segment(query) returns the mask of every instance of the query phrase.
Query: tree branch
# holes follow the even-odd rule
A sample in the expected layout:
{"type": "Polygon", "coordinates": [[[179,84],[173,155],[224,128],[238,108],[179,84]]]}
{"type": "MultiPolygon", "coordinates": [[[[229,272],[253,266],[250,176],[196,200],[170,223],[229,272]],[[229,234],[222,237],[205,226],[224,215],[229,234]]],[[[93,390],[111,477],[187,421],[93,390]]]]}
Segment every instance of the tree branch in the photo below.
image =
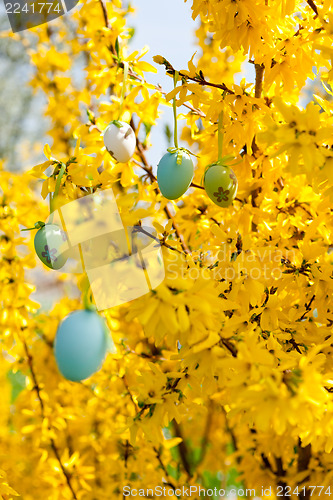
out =
{"type": "MultiPolygon", "coordinates": [[[[154,445],[153,449],[156,454],[156,457],[167,479],[167,480],[166,484],[171,487],[175,492],[176,488],[176,487],[170,477],[166,467],[163,462],[162,458],[161,457],[161,453],[154,445]]],[[[136,403],[130,390],[126,379],[124,374],[122,378],[125,387],[136,412],[137,413],[139,409],[136,403]]]]}
{"type": "Polygon", "coordinates": [[[262,89],[263,78],[264,70],[264,64],[259,64],[255,63],[255,71],[256,75],[255,80],[255,96],[256,98],[260,98],[261,97],[262,89]]]}
{"type": "Polygon", "coordinates": [[[233,357],[237,357],[237,349],[235,345],[228,339],[223,338],[220,334],[220,341],[229,351],[232,355],[233,357]]]}
{"type": "Polygon", "coordinates": [[[288,496],[286,496],[286,491],[285,491],[288,485],[287,484],[283,479],[286,475],[286,471],[284,470],[283,465],[282,458],[280,457],[275,457],[274,456],[277,469],[276,474],[278,480],[277,485],[282,487],[282,494],[283,494],[282,498],[288,498],[288,496]]]}
{"type": "Polygon", "coordinates": [[[318,14],[318,9],[314,1],[312,0],[306,0],[308,4],[315,13],[317,16],[318,14]]]}
{"type": "MultiPolygon", "coordinates": [[[[185,81],[188,80],[195,82],[201,85],[208,86],[220,89],[229,94],[235,94],[235,92],[228,88],[224,83],[220,84],[216,84],[211,82],[207,82],[201,70],[193,77],[191,77],[182,72],[178,72],[179,76],[181,76],[185,81]]],[[[163,61],[159,61],[158,64],[161,64],[165,66],[166,73],[173,76],[176,71],[169,61],[167,61],[163,56],[163,61]]]]}
{"type": "MultiPolygon", "coordinates": [[[[222,411],[225,417],[225,427],[227,431],[230,436],[233,447],[235,452],[236,452],[239,450],[238,446],[237,439],[232,428],[229,425],[227,413],[224,407],[225,406],[221,406],[222,411]]],[[[237,456],[236,460],[237,464],[240,464],[241,460],[241,456],[237,456]]]]}
{"type": "MultiPolygon", "coordinates": [[[[311,457],[311,443],[304,447],[302,447],[301,439],[299,437],[298,444],[298,459],[297,468],[298,472],[302,472],[307,470],[308,469],[311,457]]],[[[303,500],[308,500],[310,497],[310,490],[306,489],[302,493],[301,498],[305,499],[303,500]]],[[[310,474],[305,478],[304,478],[301,484],[309,479],[310,474]]]]}
{"type": "Polygon", "coordinates": [[[110,27],[108,18],[107,9],[104,0],[99,0],[100,6],[101,4],[104,19],[105,25],[108,29],[110,27]]]}
{"type": "Polygon", "coordinates": [[[182,434],[182,430],[180,426],[176,421],[177,420],[173,420],[173,426],[175,431],[175,435],[183,440],[178,444],[177,448],[178,448],[183,467],[187,474],[190,479],[193,476],[188,458],[188,449],[182,434]]]}
{"type": "Polygon", "coordinates": [[[209,401],[207,417],[204,431],[203,436],[201,442],[201,446],[200,455],[199,459],[196,464],[196,468],[202,463],[206,455],[209,442],[209,435],[212,423],[213,417],[214,404],[212,400],[210,399],[209,401]]]}
{"type": "Polygon", "coordinates": [[[172,215],[169,207],[165,205],[164,211],[166,214],[169,220],[173,221],[172,222],[173,227],[178,238],[185,253],[187,254],[191,254],[191,252],[185,241],[184,237],[180,231],[178,225],[175,221],[173,215],[172,215]]]}

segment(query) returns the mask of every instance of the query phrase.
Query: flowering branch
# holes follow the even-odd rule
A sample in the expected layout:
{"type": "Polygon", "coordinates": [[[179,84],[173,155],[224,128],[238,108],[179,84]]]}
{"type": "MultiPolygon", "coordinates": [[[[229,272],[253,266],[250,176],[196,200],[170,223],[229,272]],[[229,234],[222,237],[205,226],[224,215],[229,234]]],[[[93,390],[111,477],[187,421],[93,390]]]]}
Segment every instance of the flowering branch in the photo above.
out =
{"type": "MultiPolygon", "coordinates": [[[[235,92],[227,87],[224,83],[218,84],[207,81],[203,74],[200,70],[193,78],[180,71],[178,74],[185,80],[189,80],[197,83],[204,86],[208,86],[220,89],[229,94],[235,94],[235,92]]],[[[162,56],[155,56],[154,61],[165,66],[166,73],[173,76],[176,71],[174,67],[162,56]]]]}
{"type": "MultiPolygon", "coordinates": [[[[166,485],[170,486],[175,492],[176,488],[176,487],[170,477],[166,467],[162,460],[161,456],[161,452],[154,446],[153,449],[156,454],[156,457],[167,479],[166,485]]],[[[134,407],[136,414],[139,410],[139,409],[137,405],[129,388],[125,375],[122,378],[122,380],[127,392],[134,407]]]]}

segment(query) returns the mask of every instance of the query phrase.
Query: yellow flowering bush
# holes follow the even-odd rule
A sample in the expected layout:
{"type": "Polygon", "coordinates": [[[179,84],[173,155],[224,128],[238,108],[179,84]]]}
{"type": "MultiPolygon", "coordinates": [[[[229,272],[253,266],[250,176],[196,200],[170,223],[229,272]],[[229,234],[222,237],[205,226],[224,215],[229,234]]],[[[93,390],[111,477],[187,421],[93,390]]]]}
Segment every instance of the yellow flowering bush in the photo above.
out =
{"type": "Polygon", "coordinates": [[[44,145],[45,162],[17,175],[0,168],[0,253],[1,425],[0,496],[5,499],[98,500],[127,497],[130,490],[144,493],[158,486],[167,487],[166,497],[197,496],[197,487],[213,490],[216,499],[235,489],[234,497],[285,498],[326,498],[333,493],[333,347],[332,200],[333,196],[332,45],[332,0],[192,0],[193,19],[199,21],[196,31],[197,55],[178,69],[162,55],[153,53],[155,65],[146,61],[148,48],[130,53],[131,30],[127,24],[128,8],[119,0],[82,0],[68,16],[14,37],[28,50],[34,70],[31,87],[45,93],[52,145],[44,145]],[[135,226],[148,217],[154,227],[163,252],[165,279],[156,289],[132,301],[100,312],[107,322],[116,350],[108,354],[101,370],[79,384],[67,380],[58,372],[53,347],[59,322],[71,312],[82,308],[87,281],[84,274],[54,273],[61,284],[75,282],[81,295],[65,295],[46,311],[31,297],[36,285],[30,284],[37,261],[33,244],[35,231],[21,232],[48,218],[46,199],[56,192],[58,183],[57,206],[112,188],[124,226],[135,226]],[[156,179],[156,166],[148,163],[146,151],[151,147],[150,132],[172,99],[185,124],[180,137],[194,155],[195,173],[187,194],[171,202],[162,196],[156,179]],[[222,208],[209,199],[203,187],[205,168],[218,159],[218,138],[223,136],[223,150],[238,179],[238,193],[230,207],[222,208]],[[126,163],[118,163],[104,147],[103,133],[111,120],[119,119],[130,124],[136,135],[135,155],[126,163]],[[304,86],[317,77],[323,85],[308,105],[300,106],[304,86]],[[175,86],[164,89],[150,83],[150,73],[159,71],[175,77],[175,86]],[[254,82],[234,79],[246,63],[254,74],[254,82]],[[125,68],[129,68],[124,101],[121,97],[125,68]]]}

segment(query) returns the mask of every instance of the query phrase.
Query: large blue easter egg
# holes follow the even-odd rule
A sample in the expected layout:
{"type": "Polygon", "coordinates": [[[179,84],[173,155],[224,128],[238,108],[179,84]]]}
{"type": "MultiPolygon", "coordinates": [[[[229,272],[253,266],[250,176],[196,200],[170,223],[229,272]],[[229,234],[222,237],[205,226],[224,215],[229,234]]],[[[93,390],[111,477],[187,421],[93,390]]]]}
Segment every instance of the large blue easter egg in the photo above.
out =
{"type": "Polygon", "coordinates": [[[90,310],[80,310],[69,314],[59,325],[56,335],[54,348],[56,363],[61,374],[67,379],[71,381],[80,381],[88,378],[100,369],[106,355],[109,344],[107,329],[104,319],[95,312],[90,310]]]}
{"type": "Polygon", "coordinates": [[[228,207],[232,202],[236,195],[238,186],[238,182],[235,174],[231,168],[217,163],[218,164],[212,164],[207,170],[204,177],[204,186],[207,194],[212,201],[217,205],[221,207],[228,207]]]}
{"type": "Polygon", "coordinates": [[[37,231],[35,235],[34,242],[35,250],[40,260],[48,267],[55,270],[63,267],[67,260],[68,256],[66,252],[68,249],[68,240],[65,232],[57,225],[48,223],[37,231]]]}
{"type": "Polygon", "coordinates": [[[194,170],[193,162],[187,152],[179,150],[175,152],[167,152],[161,159],[158,165],[157,174],[157,179],[160,190],[164,197],[171,200],[177,199],[185,193],[189,187],[193,178],[194,170]]]}

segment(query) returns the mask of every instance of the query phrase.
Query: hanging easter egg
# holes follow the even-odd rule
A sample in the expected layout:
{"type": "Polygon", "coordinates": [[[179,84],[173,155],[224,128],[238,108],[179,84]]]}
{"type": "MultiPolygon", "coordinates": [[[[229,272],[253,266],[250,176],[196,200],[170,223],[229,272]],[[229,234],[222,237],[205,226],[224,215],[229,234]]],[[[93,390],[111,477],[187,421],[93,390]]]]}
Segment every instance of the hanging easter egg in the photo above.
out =
{"type": "Polygon", "coordinates": [[[56,335],[54,348],[56,363],[61,374],[67,379],[71,381],[80,381],[88,378],[100,369],[107,353],[109,342],[106,324],[103,318],[95,312],[91,310],[86,309],[70,313],[59,325],[56,335]]]}
{"type": "Polygon", "coordinates": [[[157,174],[157,181],[161,192],[165,198],[172,200],[177,199],[185,193],[189,187],[193,178],[194,172],[194,166],[189,154],[184,150],[178,149],[174,149],[174,151],[166,153],[161,159],[158,165],[157,174]]]}
{"type": "Polygon", "coordinates": [[[134,132],[130,125],[124,122],[114,120],[109,124],[104,133],[104,143],[107,150],[118,162],[128,162],[134,154],[136,145],[136,137],[134,132]]]}
{"type": "Polygon", "coordinates": [[[40,260],[48,267],[52,269],[57,270],[63,267],[67,261],[68,255],[66,252],[68,249],[68,242],[66,234],[57,224],[47,223],[36,232],[34,242],[35,250],[40,260]]]}
{"type": "Polygon", "coordinates": [[[228,207],[236,196],[238,186],[238,182],[235,174],[231,168],[217,163],[209,166],[204,175],[204,186],[207,194],[212,201],[217,205],[221,207],[228,207]]]}

